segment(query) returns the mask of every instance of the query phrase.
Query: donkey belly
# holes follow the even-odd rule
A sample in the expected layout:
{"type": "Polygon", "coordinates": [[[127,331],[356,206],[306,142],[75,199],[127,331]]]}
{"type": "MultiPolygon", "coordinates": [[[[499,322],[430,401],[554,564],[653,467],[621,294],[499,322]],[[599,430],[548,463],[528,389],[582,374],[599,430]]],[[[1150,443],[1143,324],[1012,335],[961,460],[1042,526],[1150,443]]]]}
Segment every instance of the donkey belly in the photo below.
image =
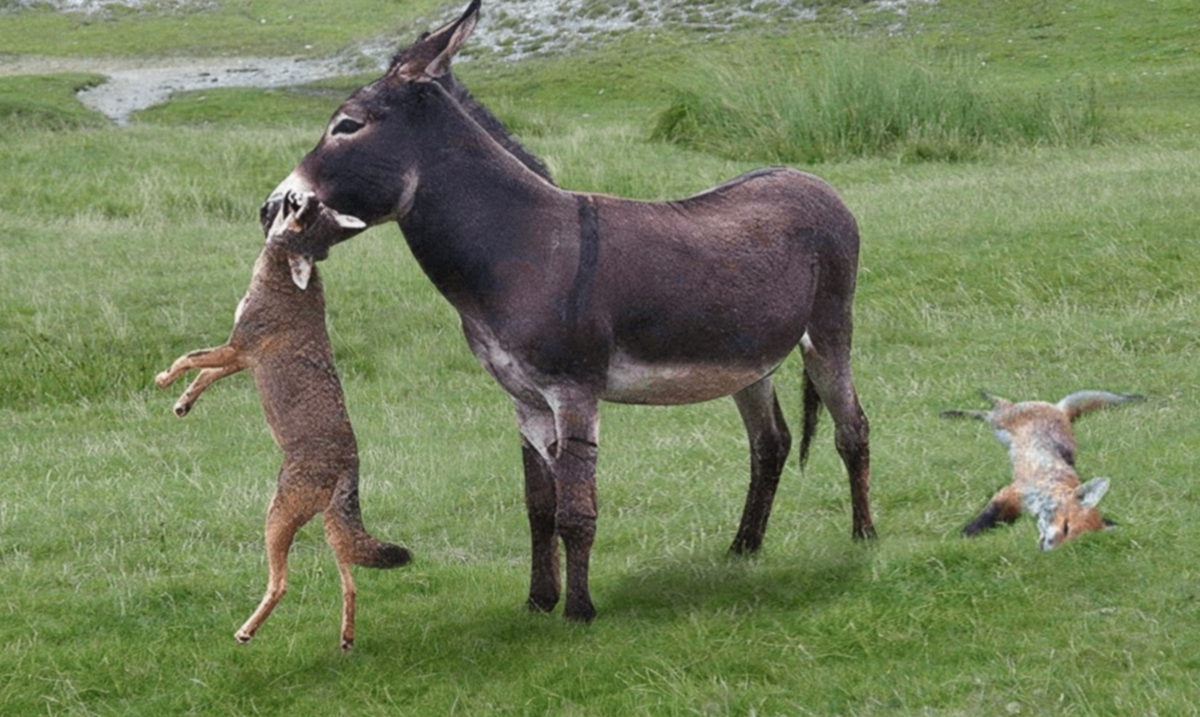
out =
{"type": "Polygon", "coordinates": [[[680,360],[661,362],[640,361],[629,355],[618,353],[612,357],[607,375],[606,387],[600,398],[609,402],[636,404],[669,405],[701,402],[730,395],[760,380],[774,371],[784,358],[758,364],[729,363],[680,360]]]}

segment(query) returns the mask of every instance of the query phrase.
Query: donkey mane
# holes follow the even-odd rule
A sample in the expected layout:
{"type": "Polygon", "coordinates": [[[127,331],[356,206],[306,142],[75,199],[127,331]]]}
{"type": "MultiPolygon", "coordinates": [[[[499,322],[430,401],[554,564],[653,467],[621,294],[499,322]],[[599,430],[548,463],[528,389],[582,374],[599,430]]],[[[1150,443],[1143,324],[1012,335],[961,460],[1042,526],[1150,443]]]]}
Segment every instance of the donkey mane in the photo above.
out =
{"type": "Polygon", "coordinates": [[[524,165],[550,183],[554,184],[551,174],[541,159],[530,152],[514,137],[497,117],[485,106],[475,99],[466,87],[459,82],[451,72],[436,80],[462,108],[474,120],[508,152],[518,159],[524,165]]]}

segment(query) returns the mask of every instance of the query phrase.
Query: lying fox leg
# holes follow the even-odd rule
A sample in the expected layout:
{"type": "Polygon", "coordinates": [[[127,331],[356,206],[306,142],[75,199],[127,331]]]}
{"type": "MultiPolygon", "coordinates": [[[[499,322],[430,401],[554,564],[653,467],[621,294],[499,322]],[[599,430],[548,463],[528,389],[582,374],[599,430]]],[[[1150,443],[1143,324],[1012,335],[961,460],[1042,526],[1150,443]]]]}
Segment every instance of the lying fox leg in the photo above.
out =
{"type": "Polygon", "coordinates": [[[994,527],[999,523],[1012,523],[1018,518],[1021,512],[1021,503],[1019,494],[1011,485],[997,492],[982,512],[970,523],[962,529],[963,536],[969,537],[977,535],[994,527]]]}

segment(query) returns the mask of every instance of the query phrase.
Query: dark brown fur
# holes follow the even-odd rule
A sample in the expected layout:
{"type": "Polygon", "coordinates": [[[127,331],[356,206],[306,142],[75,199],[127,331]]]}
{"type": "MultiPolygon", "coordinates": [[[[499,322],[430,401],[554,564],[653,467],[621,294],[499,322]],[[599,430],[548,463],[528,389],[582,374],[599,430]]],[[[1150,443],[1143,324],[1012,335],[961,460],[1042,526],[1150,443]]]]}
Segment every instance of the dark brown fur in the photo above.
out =
{"type": "Polygon", "coordinates": [[[336,555],[343,589],[342,650],[350,649],[354,642],[356,589],[348,566],[352,564],[375,568],[393,568],[410,562],[408,550],[373,538],[363,526],[358,496],[359,458],[355,435],[350,423],[327,332],[323,287],[315,270],[305,291],[293,284],[287,252],[267,246],[255,264],[253,280],[239,308],[233,333],[226,345],[185,354],[155,380],[163,388],[191,369],[202,370],[176,403],[175,414],[185,416],[205,389],[217,380],[248,368],[254,375],[268,425],[285,456],[266,521],[266,543],[269,565],[269,584],[261,604],[235,635],[240,643],[249,641],[287,591],[287,556],[296,532],[318,512],[323,512],[327,538],[336,555]]]}
{"type": "MultiPolygon", "coordinates": [[[[850,479],[854,538],[874,536],[869,503],[869,429],[851,378],[850,355],[859,240],[855,219],[831,187],[813,175],[778,167],[751,172],[691,198],[670,202],[644,202],[560,189],[531,161],[445,87],[451,60],[477,21],[477,0],[461,17],[399,53],[385,77],[357,91],[337,110],[319,144],[265,202],[262,216],[270,221],[290,195],[312,193],[321,204],[374,225],[395,219],[426,275],[459,313],[470,348],[514,400],[523,443],[526,495],[533,550],[529,605],[549,610],[560,600],[558,544],[566,548],[566,617],[586,621],[595,615],[588,588],[588,565],[597,514],[595,478],[600,401],[673,405],[733,395],[750,442],[751,479],[742,519],[731,549],[740,554],[760,548],[791,439],[773,387],[772,372],[798,346],[803,346],[805,395],[801,456],[806,455],[820,405],[828,408],[835,422],[835,441],[850,479]]],[[[290,250],[321,254],[306,237],[279,243],[290,250]]]]}

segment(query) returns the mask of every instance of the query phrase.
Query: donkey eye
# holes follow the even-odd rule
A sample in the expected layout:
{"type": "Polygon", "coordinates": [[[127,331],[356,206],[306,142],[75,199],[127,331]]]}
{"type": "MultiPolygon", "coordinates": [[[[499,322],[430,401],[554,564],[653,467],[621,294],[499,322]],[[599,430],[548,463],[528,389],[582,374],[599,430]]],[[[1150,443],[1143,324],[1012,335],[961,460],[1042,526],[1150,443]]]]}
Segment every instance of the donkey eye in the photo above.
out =
{"type": "Polygon", "coordinates": [[[344,117],[336,124],[331,131],[331,135],[348,134],[354,134],[363,128],[364,124],[361,122],[348,117],[344,117]]]}

